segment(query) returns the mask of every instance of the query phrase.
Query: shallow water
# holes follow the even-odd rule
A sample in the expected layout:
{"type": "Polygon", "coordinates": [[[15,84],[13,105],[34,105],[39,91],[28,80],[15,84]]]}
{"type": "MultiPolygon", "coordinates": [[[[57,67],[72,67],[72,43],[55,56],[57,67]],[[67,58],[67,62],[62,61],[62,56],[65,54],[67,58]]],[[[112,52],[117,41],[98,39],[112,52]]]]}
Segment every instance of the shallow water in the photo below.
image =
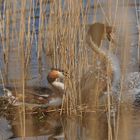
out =
{"type": "MultiPolygon", "coordinates": [[[[28,108],[26,112],[25,127],[25,135],[27,140],[62,140],[66,139],[67,140],[93,140],[91,139],[100,140],[107,140],[108,138],[108,122],[107,118],[108,114],[106,111],[100,110],[90,110],[89,112],[75,115],[71,116],[72,117],[65,115],[60,116],[60,112],[59,109],[54,108],[56,109],[51,108],[40,110],[31,110],[28,108]]],[[[118,139],[121,140],[127,139],[128,140],[139,140],[140,135],[139,130],[140,132],[140,116],[139,118],[140,112],[140,105],[139,94],[135,95],[133,93],[133,98],[135,98],[135,103],[132,99],[132,95],[130,95],[131,99],[132,100],[129,100],[125,99],[121,104],[120,108],[118,108],[119,114],[119,120],[116,119],[117,118],[116,113],[115,118],[114,118],[112,114],[111,121],[110,119],[112,129],[111,132],[112,132],[112,136],[116,134],[117,134],[117,121],[118,123],[118,139]],[[114,128],[114,119],[116,124],[114,128]]],[[[22,115],[20,115],[19,110],[18,108],[13,108],[10,112],[10,116],[6,117],[8,121],[3,121],[3,117],[2,119],[1,117],[0,128],[1,139],[4,140],[8,139],[3,137],[9,137],[13,136],[14,137],[10,139],[12,140],[22,140],[21,136],[23,136],[23,126],[20,119],[23,119],[22,115]]]]}

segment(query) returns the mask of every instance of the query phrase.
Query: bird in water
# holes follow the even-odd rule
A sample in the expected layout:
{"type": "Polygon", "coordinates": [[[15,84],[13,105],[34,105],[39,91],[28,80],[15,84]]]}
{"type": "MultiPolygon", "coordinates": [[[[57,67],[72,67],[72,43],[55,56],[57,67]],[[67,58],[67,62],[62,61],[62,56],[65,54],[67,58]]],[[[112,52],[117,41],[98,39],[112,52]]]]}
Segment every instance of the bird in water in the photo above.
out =
{"type": "MultiPolygon", "coordinates": [[[[25,102],[24,104],[28,106],[37,107],[46,107],[53,106],[57,107],[61,105],[62,103],[62,99],[64,92],[64,84],[63,80],[67,73],[62,70],[52,68],[54,69],[51,69],[47,76],[48,84],[48,86],[46,87],[26,87],[25,90],[25,102]],[[36,101],[38,103],[33,103],[36,101]],[[31,100],[34,99],[33,101],[31,100]]],[[[23,96],[23,92],[21,88],[19,87],[6,87],[4,88],[5,96],[9,98],[10,99],[8,99],[10,103],[13,103],[13,105],[18,105],[16,106],[23,104],[22,102],[23,96]]]]}
{"type": "MultiPolygon", "coordinates": [[[[82,100],[85,104],[89,104],[95,106],[99,103],[103,104],[104,100],[107,101],[107,95],[111,95],[111,96],[119,98],[119,87],[121,75],[120,65],[118,57],[114,54],[112,50],[108,49],[110,45],[108,47],[108,43],[104,44],[105,43],[101,41],[105,38],[104,37],[108,39],[104,40],[113,44],[112,46],[116,46],[117,44],[113,38],[113,33],[114,29],[110,26],[108,26],[102,23],[93,23],[95,24],[88,25],[87,28],[86,37],[85,39],[87,47],[91,49],[94,53],[93,55],[94,59],[93,60],[94,60],[91,64],[82,75],[80,82],[78,86],[80,85],[82,100]],[[87,95],[88,92],[88,97],[87,95]]],[[[93,59],[89,58],[90,61],[93,59]]]]}
{"type": "Polygon", "coordinates": [[[45,88],[46,91],[46,89],[49,91],[47,92],[42,92],[39,94],[35,94],[38,96],[42,98],[48,99],[48,103],[44,105],[44,107],[51,106],[60,106],[62,103],[62,97],[64,93],[64,85],[63,81],[61,82],[67,74],[62,70],[56,69],[52,69],[48,74],[47,79],[49,84],[47,88],[45,88]]]}

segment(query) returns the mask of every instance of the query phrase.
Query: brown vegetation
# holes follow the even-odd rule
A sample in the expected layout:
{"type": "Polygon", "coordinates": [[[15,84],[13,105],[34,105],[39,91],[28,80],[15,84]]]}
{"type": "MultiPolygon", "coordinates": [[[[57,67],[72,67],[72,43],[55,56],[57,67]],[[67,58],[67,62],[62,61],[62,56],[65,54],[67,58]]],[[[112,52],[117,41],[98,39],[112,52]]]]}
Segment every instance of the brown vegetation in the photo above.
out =
{"type": "MultiPolygon", "coordinates": [[[[88,120],[87,129],[90,129],[92,134],[93,131],[98,129],[99,131],[95,131],[96,135],[100,138],[99,130],[102,134],[103,129],[106,129],[105,134],[108,140],[112,140],[114,134],[117,140],[118,134],[119,133],[120,103],[117,104],[118,113],[115,119],[115,126],[112,128],[111,107],[117,102],[111,101],[112,97],[111,94],[107,94],[105,102],[101,103],[100,99],[104,94],[104,92],[111,93],[111,87],[113,76],[113,71],[111,61],[106,54],[103,52],[102,47],[106,41],[108,50],[108,51],[115,54],[119,53],[122,71],[120,96],[123,94],[125,74],[126,74],[129,60],[129,55],[125,55],[129,50],[130,43],[128,37],[129,31],[126,25],[128,20],[127,13],[127,9],[121,6],[121,10],[124,11],[121,17],[117,9],[122,3],[117,1],[114,5],[109,1],[108,1],[107,5],[103,5],[98,1],[94,1],[94,24],[88,25],[88,17],[92,9],[90,9],[90,1],[85,2],[87,3],[83,7],[83,2],[79,0],[65,0],[63,7],[60,0],[41,0],[36,2],[32,0],[22,1],[14,0],[4,2],[4,10],[0,17],[1,40],[1,44],[3,68],[0,72],[3,86],[10,84],[22,87],[19,91],[17,89],[17,94],[21,93],[22,96],[19,97],[23,102],[22,108],[18,109],[16,114],[19,118],[20,126],[23,137],[26,135],[26,115],[25,101],[27,97],[25,88],[28,83],[34,79],[34,77],[40,81],[44,78],[44,73],[43,69],[45,69],[45,73],[52,67],[63,69],[69,73],[70,77],[65,79],[65,91],[66,93],[63,97],[63,102],[62,107],[60,110],[60,114],[64,113],[70,116],[75,115],[87,115],[86,120],[83,124],[83,127],[88,120]],[[102,22],[96,22],[96,17],[99,10],[103,16],[102,22]],[[115,4],[114,12],[115,10],[115,15],[113,18],[111,10],[115,4]],[[33,75],[32,68],[35,68],[37,72],[33,75]],[[49,11],[46,15],[46,9],[49,5],[49,11]],[[38,14],[39,19],[36,19],[36,11],[38,14]],[[115,30],[115,40],[112,36],[115,30]],[[36,30],[36,25],[38,21],[38,30],[36,30]],[[91,120],[94,116],[95,112],[95,120],[91,120]],[[90,112],[92,115],[87,116],[90,112]],[[116,46],[115,50],[112,46],[116,46]],[[99,122],[103,121],[103,125],[99,122]],[[41,9],[38,12],[37,8],[41,9]],[[106,111],[108,115],[106,117],[106,111]]],[[[95,134],[90,136],[95,138],[95,134]]]]}

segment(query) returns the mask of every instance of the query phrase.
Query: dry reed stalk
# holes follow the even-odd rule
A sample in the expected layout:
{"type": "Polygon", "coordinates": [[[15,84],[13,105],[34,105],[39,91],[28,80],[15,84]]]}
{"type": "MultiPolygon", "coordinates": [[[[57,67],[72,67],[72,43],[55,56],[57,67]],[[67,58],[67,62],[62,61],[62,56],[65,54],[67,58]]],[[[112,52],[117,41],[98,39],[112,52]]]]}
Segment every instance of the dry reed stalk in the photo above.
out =
{"type": "MultiPolygon", "coordinates": [[[[11,2],[11,9],[9,10],[13,11],[11,13],[11,17],[9,17],[10,20],[12,16],[12,23],[10,23],[10,26],[12,30],[10,31],[12,35],[12,37],[11,42],[12,42],[10,46],[11,46],[11,49],[15,49],[16,50],[15,54],[17,55],[17,59],[15,63],[13,62],[12,61],[12,66],[17,68],[18,64],[19,66],[22,58],[23,60],[24,61],[24,50],[23,52],[24,47],[23,42],[24,42],[23,35],[21,35],[21,29],[20,32],[20,37],[19,34],[19,25],[18,27],[19,22],[17,20],[18,15],[19,17],[19,13],[15,12],[17,11],[17,1],[15,0],[14,3],[14,4],[13,6],[11,2]],[[21,38],[22,36],[21,46],[19,45],[19,41],[21,38]],[[21,52],[22,52],[22,56],[21,55],[20,51],[21,52]],[[22,49],[22,51],[19,49],[23,48],[22,49]],[[17,38],[18,37],[20,38],[17,38]]],[[[18,108],[18,113],[17,111],[14,115],[18,118],[17,123],[19,123],[18,127],[16,128],[17,132],[16,133],[20,135],[22,134],[25,135],[25,116],[24,118],[25,111],[24,105],[23,104],[23,108],[18,108]],[[23,113],[24,111],[24,115],[23,113]]],[[[16,88],[17,84],[18,85],[22,86],[22,82],[18,83],[19,81],[15,79],[14,79],[13,83],[11,80],[12,85],[15,86],[15,95],[18,96],[18,92],[19,92],[16,88]]],[[[24,96],[24,77],[23,79],[24,75],[24,64],[23,65],[24,62],[22,62],[23,69],[22,73],[23,75],[21,77],[23,78],[21,78],[23,82],[23,98],[24,96]]],[[[22,26],[21,24],[21,28],[22,30],[22,26]]],[[[24,31],[24,27],[23,25],[23,29],[24,31]]],[[[18,78],[19,78],[19,77],[15,77],[18,78]]],[[[23,100],[24,102],[24,99],[23,100]]]]}
{"type": "Polygon", "coordinates": [[[108,119],[107,117],[108,121],[108,140],[113,140],[113,133],[112,135],[113,132],[111,122],[112,124],[111,119],[111,114],[112,116],[111,111],[111,99],[110,94],[111,96],[110,92],[111,94],[111,88],[110,90],[111,85],[110,70],[110,66],[108,61],[107,63],[107,71],[106,69],[107,73],[107,94],[108,92],[107,97],[107,103],[108,115],[108,119]]]}
{"type": "Polygon", "coordinates": [[[54,49],[55,45],[55,38],[54,40],[55,30],[54,32],[56,24],[55,25],[55,21],[54,17],[55,19],[54,12],[54,2],[53,2],[51,3],[50,4],[50,10],[49,17],[48,26],[47,30],[48,28],[47,38],[48,50],[50,54],[51,52],[51,58],[52,56],[51,60],[52,58],[51,63],[52,63],[51,67],[55,67],[56,66],[55,51],[54,52],[55,48],[54,49]]]}
{"type": "MultiPolygon", "coordinates": [[[[119,15],[119,11],[118,14],[116,17],[119,16],[119,19],[120,21],[116,23],[119,23],[119,29],[122,31],[118,34],[120,35],[121,33],[122,39],[119,40],[119,42],[121,49],[121,69],[122,67],[121,75],[120,88],[121,86],[120,93],[120,97],[119,97],[121,100],[121,96],[125,93],[123,89],[126,88],[126,83],[124,81],[128,72],[128,66],[130,59],[130,55],[128,51],[130,50],[130,40],[128,34],[130,34],[130,32],[128,24],[126,24],[129,20],[128,12],[129,10],[127,3],[126,1],[124,5],[121,5],[123,7],[119,8],[118,7],[118,11],[120,8],[123,12],[123,13],[120,17],[119,15]]],[[[126,121],[123,120],[125,115],[125,113],[120,110],[123,110],[123,107],[122,107],[120,102],[119,101],[117,109],[118,107],[118,109],[115,129],[116,131],[115,136],[115,140],[122,139],[128,139],[129,135],[130,128],[129,127],[125,128],[124,126],[121,126],[121,122],[122,120],[124,121],[124,125],[127,125],[129,121],[131,112],[129,115],[128,114],[126,121]],[[121,127],[122,129],[122,131],[119,131],[120,129],[121,127]],[[124,135],[122,132],[123,131],[125,131],[124,135]],[[121,137],[118,136],[122,135],[121,137]],[[122,116],[121,114],[122,112],[122,116]]],[[[120,6],[120,2],[119,5],[120,6]]]]}
{"type": "Polygon", "coordinates": [[[25,24],[26,10],[25,12],[26,5],[26,1],[27,0],[21,2],[21,16],[19,36],[20,40],[19,41],[19,46],[21,50],[21,64],[22,70],[21,77],[22,83],[21,81],[22,90],[22,94],[23,96],[22,101],[23,103],[22,108],[21,123],[22,139],[24,139],[26,135],[25,130],[26,130],[25,125],[25,103],[24,105],[25,101],[25,40],[24,42],[25,38],[25,24]]]}
{"type": "MultiPolygon", "coordinates": [[[[138,27],[140,27],[139,16],[140,15],[138,10],[139,10],[137,5],[137,1],[135,0],[135,6],[136,14],[136,18],[138,29],[138,33],[140,33],[140,28],[138,27]]],[[[140,70],[140,34],[138,36],[138,48],[137,59],[139,63],[138,62],[139,68],[139,72],[140,70]]]]}
{"type": "MultiPolygon", "coordinates": [[[[1,13],[0,18],[0,25],[2,37],[1,38],[1,42],[3,53],[3,61],[5,65],[6,62],[6,53],[5,55],[6,51],[5,46],[4,33],[4,23],[3,16],[1,13]]],[[[6,67],[4,64],[4,71],[2,72],[1,70],[1,75],[3,72],[3,82],[6,83],[7,82],[6,78],[7,80],[6,76],[7,78],[6,67]]],[[[3,10],[3,14],[5,11],[5,3],[3,3],[3,8],[4,6],[3,10]]]]}
{"type": "Polygon", "coordinates": [[[45,16],[43,9],[43,3],[42,2],[44,1],[40,0],[40,4],[39,2],[40,5],[39,10],[40,8],[39,21],[39,28],[38,43],[38,52],[37,50],[38,56],[38,63],[39,75],[39,79],[42,79],[42,62],[43,64],[42,59],[42,54],[43,48],[42,50],[43,46],[43,36],[45,28],[44,27],[44,14],[45,16]]]}
{"type": "Polygon", "coordinates": [[[97,14],[97,10],[98,6],[97,8],[98,2],[98,0],[95,0],[94,3],[94,12],[92,13],[95,13],[93,19],[94,23],[96,20],[97,16],[96,12],[97,14]]]}
{"type": "Polygon", "coordinates": [[[107,15],[109,22],[110,20],[111,26],[112,24],[112,8],[113,4],[112,6],[113,2],[110,0],[107,1],[107,6],[108,10],[107,13],[108,11],[107,15]]]}
{"type": "MultiPolygon", "coordinates": [[[[21,76],[23,71],[25,72],[25,81],[26,79],[26,75],[27,73],[26,68],[22,69],[22,56],[21,54],[23,53],[20,45],[21,41],[20,43],[21,31],[22,26],[21,24],[21,8],[19,11],[19,7],[22,6],[18,3],[21,3],[17,0],[15,0],[13,5],[12,1],[11,3],[12,7],[12,13],[11,26],[11,30],[12,38],[11,43],[12,47],[11,45],[12,51],[11,50],[12,57],[10,58],[14,59],[13,57],[13,53],[15,58],[14,62],[12,59],[11,61],[12,65],[11,63],[12,68],[11,66],[11,71],[14,70],[18,72],[19,73],[18,76],[16,76],[12,82],[11,80],[11,84],[16,87],[18,86],[22,87],[21,76]],[[18,80],[19,79],[21,80],[18,80]]],[[[26,47],[25,49],[24,47],[25,51],[24,55],[26,55],[26,47]]],[[[23,44],[22,43],[23,47],[25,42],[26,39],[25,39],[23,44]]],[[[17,92],[17,97],[18,95],[18,90],[17,92]]],[[[24,60],[25,62],[26,64],[26,60],[24,60]]],[[[26,66],[25,64],[24,68],[26,66]]],[[[25,23],[22,23],[22,25],[23,24],[25,23]]],[[[24,26],[23,29],[24,31],[24,26]]],[[[26,80],[25,83],[26,85],[26,80]]]]}
{"type": "MultiPolygon", "coordinates": [[[[29,9],[28,20],[28,24],[27,37],[26,37],[25,37],[27,41],[26,42],[27,46],[26,44],[25,53],[25,82],[27,82],[28,79],[27,79],[29,76],[29,66],[31,61],[31,57],[32,45],[31,47],[33,39],[33,34],[31,34],[31,18],[33,13],[32,10],[33,1],[31,0],[30,3],[31,1],[30,5],[31,5],[29,9]]],[[[26,36],[26,34],[24,35],[26,36]]],[[[24,84],[26,85],[26,83],[24,84]]]]}
{"type": "MultiPolygon", "coordinates": [[[[5,61],[6,59],[5,63],[7,64],[5,64],[6,68],[6,83],[8,83],[8,76],[9,66],[8,62],[9,64],[10,50],[10,42],[9,38],[10,34],[10,10],[7,9],[6,12],[6,45],[5,43],[6,47],[6,51],[5,56],[6,57],[5,61]]],[[[6,8],[11,8],[9,6],[6,8]]]]}

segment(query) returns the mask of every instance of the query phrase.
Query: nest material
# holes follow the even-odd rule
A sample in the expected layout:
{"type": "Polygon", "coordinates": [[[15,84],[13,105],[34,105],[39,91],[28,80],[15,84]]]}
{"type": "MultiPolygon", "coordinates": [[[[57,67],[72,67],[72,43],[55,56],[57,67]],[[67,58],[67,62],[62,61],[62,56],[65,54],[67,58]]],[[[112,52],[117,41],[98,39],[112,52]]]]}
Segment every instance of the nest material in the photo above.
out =
{"type": "Polygon", "coordinates": [[[0,116],[2,117],[6,117],[7,118],[11,113],[11,111],[9,110],[13,109],[14,111],[14,109],[13,105],[9,103],[8,99],[5,97],[0,97],[0,116]]]}
{"type": "MultiPolygon", "coordinates": [[[[14,100],[13,104],[10,99],[7,97],[2,96],[1,98],[0,96],[0,117],[5,117],[11,120],[12,118],[13,120],[15,115],[16,117],[16,114],[21,113],[23,113],[23,109],[22,102],[17,101],[16,100],[16,104],[14,100]],[[19,104],[17,103],[19,102],[19,104]]],[[[39,106],[44,104],[39,103],[41,102],[36,99],[33,100],[32,98],[31,102],[27,103],[28,104],[23,107],[25,107],[25,114],[26,116],[31,115],[35,116],[33,115],[36,114],[35,117],[36,115],[39,119],[40,118],[44,117],[45,114],[49,112],[53,112],[57,110],[60,108],[52,107],[42,108],[39,106]],[[54,110],[54,111],[50,111],[53,110],[54,110]]],[[[24,103],[26,104],[26,102],[24,103]]],[[[44,103],[44,100],[43,101],[44,103]]]]}
{"type": "Polygon", "coordinates": [[[0,117],[5,117],[8,121],[10,124],[13,132],[15,136],[22,136],[22,131],[20,131],[22,127],[23,121],[24,118],[25,120],[26,136],[27,134],[27,136],[47,134],[51,134],[55,133],[55,129],[57,126],[57,122],[60,126],[60,115],[59,111],[49,112],[48,114],[47,110],[50,110],[50,108],[44,109],[38,108],[30,110],[26,105],[25,108],[25,112],[23,111],[21,106],[15,106],[10,103],[9,102],[9,98],[5,97],[0,97],[0,105],[1,103],[0,110],[0,117]],[[43,129],[41,128],[45,128],[45,130],[43,129]],[[25,114],[25,118],[24,117],[25,114]],[[55,125],[54,123],[55,121],[55,125]]]}

